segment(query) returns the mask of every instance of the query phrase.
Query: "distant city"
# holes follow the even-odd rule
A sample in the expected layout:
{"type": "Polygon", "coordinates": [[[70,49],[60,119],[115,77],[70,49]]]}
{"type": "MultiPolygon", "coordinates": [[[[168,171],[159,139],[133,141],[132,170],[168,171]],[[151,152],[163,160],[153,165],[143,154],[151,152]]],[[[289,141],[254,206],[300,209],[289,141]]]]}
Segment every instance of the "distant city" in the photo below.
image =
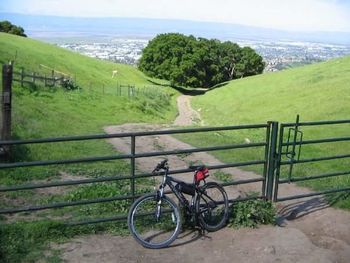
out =
{"type": "MultiPolygon", "coordinates": [[[[237,43],[241,46],[249,46],[255,49],[263,58],[266,64],[265,71],[270,72],[282,70],[288,68],[300,66],[343,56],[350,54],[350,46],[332,44],[301,42],[278,42],[246,40],[232,41],[237,43]]],[[[57,44],[60,46],[80,53],[95,58],[131,65],[136,65],[142,54],[142,50],[147,46],[148,39],[129,39],[117,38],[104,42],[69,43],[57,44]]]]}

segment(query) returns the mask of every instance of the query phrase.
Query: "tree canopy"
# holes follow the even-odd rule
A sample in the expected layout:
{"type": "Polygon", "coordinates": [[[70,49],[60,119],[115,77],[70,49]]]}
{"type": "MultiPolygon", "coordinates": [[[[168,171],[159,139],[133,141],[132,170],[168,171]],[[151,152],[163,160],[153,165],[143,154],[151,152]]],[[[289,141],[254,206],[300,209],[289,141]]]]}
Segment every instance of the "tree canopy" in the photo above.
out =
{"type": "Polygon", "coordinates": [[[148,76],[165,79],[170,81],[172,85],[178,85],[194,87],[210,87],[223,82],[234,79],[263,73],[265,65],[261,56],[256,53],[252,48],[246,47],[241,48],[238,44],[228,41],[224,42],[214,39],[196,38],[193,36],[187,36],[177,33],[167,33],[158,35],[148,43],[139,62],[139,68],[148,76]]]}
{"type": "Polygon", "coordinates": [[[5,20],[6,21],[0,21],[0,32],[3,32],[11,34],[18,35],[23,37],[27,37],[28,36],[24,33],[24,29],[22,27],[18,26],[15,25],[10,22],[5,20]]]}

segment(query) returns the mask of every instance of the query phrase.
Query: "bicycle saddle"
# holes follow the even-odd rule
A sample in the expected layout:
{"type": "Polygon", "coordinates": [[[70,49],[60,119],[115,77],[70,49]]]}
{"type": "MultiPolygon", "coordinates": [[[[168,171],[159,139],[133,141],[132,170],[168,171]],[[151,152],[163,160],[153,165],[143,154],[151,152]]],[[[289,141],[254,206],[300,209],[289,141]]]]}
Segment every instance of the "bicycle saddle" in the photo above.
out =
{"type": "Polygon", "coordinates": [[[192,165],[188,167],[190,168],[189,169],[196,171],[202,171],[207,167],[204,165],[192,165]]]}

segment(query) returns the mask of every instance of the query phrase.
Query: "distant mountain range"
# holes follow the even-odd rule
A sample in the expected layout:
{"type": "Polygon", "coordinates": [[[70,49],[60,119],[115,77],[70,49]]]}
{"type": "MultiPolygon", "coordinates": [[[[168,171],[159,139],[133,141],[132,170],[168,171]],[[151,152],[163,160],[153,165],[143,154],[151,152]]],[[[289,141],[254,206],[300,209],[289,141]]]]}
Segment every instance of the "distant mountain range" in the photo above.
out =
{"type": "Polygon", "coordinates": [[[191,34],[197,37],[216,38],[222,40],[237,40],[241,39],[252,40],[281,41],[293,41],[314,42],[350,45],[350,32],[307,32],[287,31],[232,24],[225,23],[203,22],[180,20],[133,18],[119,18],[115,17],[103,18],[87,18],[47,16],[39,16],[9,13],[0,13],[0,20],[8,20],[15,24],[22,26],[28,35],[34,38],[48,39],[53,38],[81,37],[85,38],[114,37],[146,38],[149,39],[160,33],[175,32],[186,34],[191,34]]]}

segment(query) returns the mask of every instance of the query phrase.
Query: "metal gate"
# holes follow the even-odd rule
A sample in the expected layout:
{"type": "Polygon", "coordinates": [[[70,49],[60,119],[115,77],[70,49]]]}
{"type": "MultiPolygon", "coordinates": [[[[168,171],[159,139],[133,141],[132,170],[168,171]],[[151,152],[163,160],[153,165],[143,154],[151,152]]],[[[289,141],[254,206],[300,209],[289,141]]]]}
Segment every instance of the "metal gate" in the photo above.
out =
{"type": "MultiPolygon", "coordinates": [[[[321,191],[315,191],[296,195],[284,196],[280,196],[279,187],[284,184],[296,182],[305,182],[311,180],[323,179],[340,176],[350,176],[350,171],[349,167],[350,163],[350,144],[346,151],[339,154],[335,154],[327,156],[316,156],[318,151],[314,151],[311,156],[307,156],[307,158],[302,158],[303,154],[303,147],[314,146],[320,146],[325,147],[325,145],[334,144],[341,142],[349,142],[350,120],[323,121],[315,122],[299,122],[299,116],[297,116],[295,123],[284,123],[280,124],[279,133],[279,140],[277,152],[275,153],[276,157],[274,193],[273,200],[278,202],[314,196],[340,192],[350,191],[350,184],[345,184],[344,187],[338,186],[334,188],[321,191]],[[332,169],[320,174],[308,174],[307,169],[307,165],[340,159],[344,160],[344,164],[340,166],[339,162],[335,165],[331,166],[332,169]],[[326,131],[320,127],[328,127],[330,135],[336,134],[335,129],[340,128],[346,132],[338,137],[325,137],[321,131],[320,138],[313,138],[305,140],[307,130],[311,128],[326,131]],[[294,172],[299,165],[305,165],[304,172],[294,172]],[[335,172],[336,168],[340,168],[340,170],[335,172]]],[[[334,145],[332,148],[337,149],[334,145]]]]}
{"type": "MultiPolygon", "coordinates": [[[[5,147],[22,145],[59,143],[78,142],[86,143],[90,140],[96,140],[118,138],[127,138],[129,141],[130,149],[129,153],[119,153],[108,156],[78,157],[74,159],[17,161],[10,163],[0,163],[0,172],[18,168],[52,166],[96,162],[100,162],[114,160],[130,160],[130,172],[129,176],[120,175],[81,179],[75,179],[67,181],[55,181],[39,183],[29,183],[18,185],[4,185],[0,186],[0,194],[25,190],[31,190],[54,187],[60,187],[102,183],[107,182],[114,182],[123,180],[129,183],[129,190],[127,195],[121,195],[104,198],[86,199],[74,201],[57,202],[51,202],[46,204],[22,206],[18,207],[0,207],[0,215],[5,214],[24,213],[67,207],[78,206],[127,200],[133,200],[141,195],[136,191],[138,186],[136,183],[138,179],[153,177],[152,173],[138,173],[136,168],[135,161],[141,158],[146,158],[160,156],[165,156],[203,152],[208,152],[222,150],[235,150],[251,148],[256,149],[261,149],[261,155],[253,160],[247,160],[240,162],[232,160],[223,164],[214,164],[207,167],[213,170],[234,167],[261,166],[263,171],[261,175],[254,178],[250,178],[223,183],[224,187],[236,185],[261,183],[261,192],[254,196],[243,197],[239,199],[231,199],[230,202],[241,201],[259,198],[272,198],[273,176],[273,168],[268,166],[273,160],[270,153],[275,151],[276,147],[276,143],[270,144],[271,138],[276,138],[277,125],[276,121],[263,124],[200,128],[136,132],[65,137],[8,141],[0,141],[0,146],[5,147]],[[262,141],[251,143],[235,143],[228,145],[213,145],[206,147],[156,151],[150,152],[138,152],[136,147],[139,141],[148,136],[157,136],[183,134],[205,132],[242,131],[253,130],[260,131],[263,135],[262,141]]],[[[83,220],[66,222],[69,225],[80,225],[94,223],[106,222],[126,219],[126,214],[119,214],[113,217],[87,219],[83,220]]],[[[188,173],[192,171],[191,169],[178,169],[172,170],[170,174],[188,173]]]]}
{"type": "MultiPolygon", "coordinates": [[[[116,154],[109,156],[79,157],[75,159],[53,160],[40,160],[9,163],[0,163],[0,172],[13,168],[40,166],[61,165],[126,159],[130,161],[130,176],[117,175],[108,177],[100,177],[76,180],[39,183],[30,183],[19,185],[0,185],[0,194],[3,193],[54,187],[60,187],[87,184],[92,184],[125,180],[130,182],[128,195],[67,202],[57,202],[40,205],[33,205],[21,207],[6,207],[0,208],[0,214],[7,214],[45,210],[73,206],[78,206],[126,200],[132,200],[140,195],[134,190],[138,187],[135,183],[139,178],[153,177],[150,173],[138,174],[135,168],[135,160],[141,158],[184,154],[222,150],[236,150],[245,148],[262,149],[262,155],[253,160],[235,161],[208,166],[212,169],[220,169],[232,167],[262,166],[262,173],[260,177],[222,183],[223,186],[228,186],[255,183],[261,183],[261,190],[258,195],[230,201],[235,202],[255,198],[261,198],[277,202],[337,192],[350,191],[349,185],[317,192],[310,192],[302,194],[287,196],[280,196],[279,187],[284,184],[341,176],[346,176],[350,174],[349,163],[345,163],[343,172],[331,170],[322,174],[312,175],[307,175],[298,174],[297,165],[316,163],[334,160],[350,160],[350,147],[348,152],[327,156],[312,156],[308,158],[302,158],[303,148],[312,145],[319,145],[350,142],[349,130],[345,129],[344,136],[324,138],[314,138],[305,140],[305,131],[310,127],[318,128],[322,126],[328,126],[331,130],[330,134],[333,134],[332,130],[334,126],[350,125],[350,120],[310,122],[299,122],[299,116],[294,123],[287,123],[269,122],[265,124],[247,125],[221,127],[199,128],[127,133],[93,135],[13,141],[5,140],[0,142],[0,147],[9,147],[14,145],[60,143],[73,142],[117,138],[130,138],[130,152],[125,154],[116,154]],[[213,145],[206,147],[149,152],[137,152],[136,147],[139,139],[149,136],[171,135],[189,133],[229,131],[244,131],[247,130],[259,130],[264,134],[261,141],[252,143],[220,145],[213,145]]],[[[127,218],[124,213],[111,218],[99,218],[67,223],[75,225],[113,221],[127,218]]],[[[189,169],[180,169],[170,172],[174,174],[190,172],[189,169]]]]}

